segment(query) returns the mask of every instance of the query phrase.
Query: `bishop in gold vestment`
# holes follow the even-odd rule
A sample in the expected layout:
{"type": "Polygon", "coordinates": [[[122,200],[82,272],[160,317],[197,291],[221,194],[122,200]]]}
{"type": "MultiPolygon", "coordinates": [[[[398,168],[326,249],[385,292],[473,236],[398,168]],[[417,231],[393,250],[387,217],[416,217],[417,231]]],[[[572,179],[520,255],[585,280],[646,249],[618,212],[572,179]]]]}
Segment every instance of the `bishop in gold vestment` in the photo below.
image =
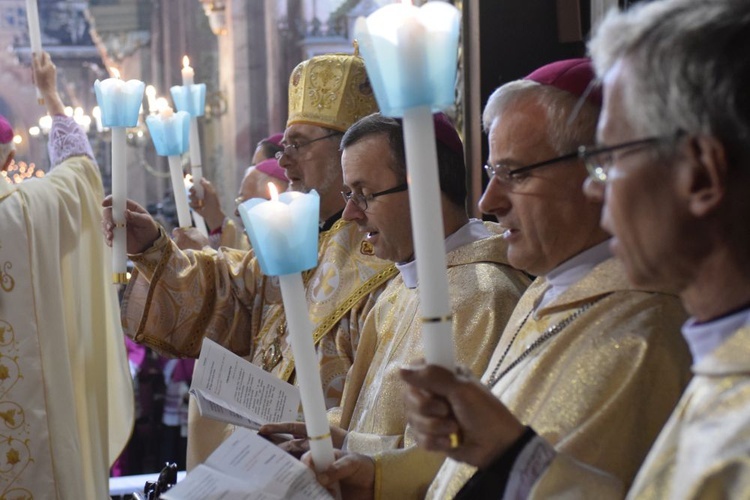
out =
{"type": "MultiPolygon", "coordinates": [[[[445,457],[418,449],[408,436],[403,398],[404,384],[397,372],[401,366],[415,361],[423,356],[418,292],[413,271],[405,278],[403,273],[394,278],[380,297],[363,327],[361,343],[346,385],[342,407],[328,412],[331,423],[348,430],[346,444],[347,450],[374,456],[376,464],[376,498],[415,498],[422,495],[445,457]]],[[[501,236],[484,229],[480,221],[474,220],[456,232],[481,231],[483,237],[447,252],[448,278],[452,305],[457,363],[478,374],[482,373],[510,315],[528,283],[526,275],[508,265],[505,256],[505,244],[501,236]]],[[[500,232],[496,223],[486,223],[487,228],[500,232]]]]}
{"type": "MultiPolygon", "coordinates": [[[[128,287],[123,308],[123,324],[125,331],[137,341],[168,355],[197,357],[203,337],[211,338],[285,380],[293,382],[294,364],[286,338],[287,332],[278,279],[263,275],[253,253],[222,248],[217,251],[182,252],[163,234],[152,248],[142,254],[131,257],[137,270],[128,287]]],[[[327,403],[331,407],[339,404],[346,374],[351,366],[361,325],[384,285],[397,272],[392,264],[360,252],[361,236],[355,224],[339,220],[329,231],[321,233],[319,245],[319,266],[305,275],[306,291],[327,403]]],[[[219,443],[201,434],[193,442],[200,456],[189,457],[194,465],[206,458],[219,443]],[[206,447],[197,444],[206,441],[206,447]]]]}
{"type": "MultiPolygon", "coordinates": [[[[346,375],[352,363],[364,319],[387,282],[397,271],[392,264],[371,255],[371,249],[364,245],[356,224],[338,219],[344,202],[340,195],[341,169],[337,138],[354,122],[378,109],[361,59],[358,55],[330,54],[312,58],[299,64],[292,73],[289,85],[289,115],[280,165],[285,168],[293,189],[317,189],[321,197],[321,218],[329,227],[320,233],[317,267],[305,273],[306,294],[326,402],[329,407],[339,405],[346,375]]],[[[126,291],[122,323],[127,334],[163,353],[174,356],[198,356],[202,338],[208,337],[289,382],[294,382],[294,362],[287,339],[286,321],[277,279],[264,276],[253,253],[228,249],[182,252],[163,234],[141,254],[131,256],[138,272],[126,291]]],[[[188,469],[204,460],[231,431],[223,424],[204,420],[201,427],[189,423],[188,450],[188,469]]],[[[195,412],[190,420],[195,423],[195,412]]]]}
{"type": "MultiPolygon", "coordinates": [[[[621,264],[610,258],[597,265],[582,279],[538,311],[533,309],[546,288],[545,278],[539,278],[529,287],[512,316],[483,377],[485,383],[513,367],[492,386],[493,392],[521,422],[531,427],[559,450],[614,475],[624,484],[630,484],[653,442],[673,409],[689,379],[690,354],[679,332],[685,313],[677,297],[643,289],[628,284],[621,264]],[[577,312],[577,316],[562,329],[558,326],[577,312]]],[[[448,459],[442,466],[428,492],[428,498],[453,498],[477,468],[448,459]]]]}

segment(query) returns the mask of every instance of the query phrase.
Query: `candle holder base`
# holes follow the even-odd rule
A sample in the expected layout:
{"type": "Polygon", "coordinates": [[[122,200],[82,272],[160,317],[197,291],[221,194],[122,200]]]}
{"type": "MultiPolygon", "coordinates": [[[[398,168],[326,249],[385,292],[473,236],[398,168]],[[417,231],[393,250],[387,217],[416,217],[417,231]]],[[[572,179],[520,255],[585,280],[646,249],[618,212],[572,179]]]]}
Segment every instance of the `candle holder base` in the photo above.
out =
{"type": "Polygon", "coordinates": [[[128,277],[128,273],[113,273],[112,277],[113,279],[113,283],[116,284],[127,284],[129,281],[128,277]]]}

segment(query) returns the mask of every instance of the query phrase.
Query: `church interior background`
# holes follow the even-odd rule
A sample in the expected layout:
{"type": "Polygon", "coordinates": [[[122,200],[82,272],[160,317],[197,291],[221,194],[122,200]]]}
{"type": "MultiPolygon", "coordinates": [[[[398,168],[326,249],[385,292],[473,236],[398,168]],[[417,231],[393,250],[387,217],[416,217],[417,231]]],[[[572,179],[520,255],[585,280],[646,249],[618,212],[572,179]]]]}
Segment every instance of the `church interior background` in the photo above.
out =
{"type": "MultiPolygon", "coordinates": [[[[228,214],[241,177],[259,140],[285,128],[288,75],[299,62],[319,53],[352,52],[352,28],[357,17],[370,14],[390,0],[38,0],[43,46],[58,67],[58,86],[65,103],[86,127],[103,175],[105,190],[109,191],[109,134],[96,127],[94,81],[110,77],[109,67],[118,69],[124,79],[138,79],[155,88],[156,95],[167,97],[171,86],[180,84],[182,57],[187,55],[195,71],[195,82],[207,84],[206,115],[199,120],[204,176],[216,185],[228,214]]],[[[464,139],[470,173],[470,207],[475,207],[483,187],[482,166],[486,153],[481,127],[481,107],[494,88],[555,59],[583,56],[585,39],[592,25],[609,8],[618,4],[618,0],[557,0],[553,2],[529,2],[525,0],[453,0],[464,13],[454,115],[464,139]]],[[[44,108],[37,104],[31,76],[25,0],[0,0],[0,114],[8,117],[18,135],[17,160],[41,170],[48,169],[44,108]]],[[[167,220],[175,217],[166,158],[157,157],[143,120],[127,133],[128,196],[167,220]]]]}

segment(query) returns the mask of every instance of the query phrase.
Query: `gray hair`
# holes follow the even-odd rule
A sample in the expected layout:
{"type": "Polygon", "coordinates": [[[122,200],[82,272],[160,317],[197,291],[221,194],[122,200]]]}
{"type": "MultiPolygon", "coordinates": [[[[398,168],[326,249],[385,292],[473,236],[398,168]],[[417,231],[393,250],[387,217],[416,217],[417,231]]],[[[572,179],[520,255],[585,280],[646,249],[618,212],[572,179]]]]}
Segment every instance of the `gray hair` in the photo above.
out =
{"type": "Polygon", "coordinates": [[[603,77],[619,59],[627,62],[632,78],[625,90],[627,103],[626,118],[631,125],[646,135],[668,135],[678,130],[715,136],[725,144],[731,162],[750,157],[750,60],[750,2],[746,0],[667,0],[640,5],[624,13],[610,12],[599,27],[588,46],[598,75],[603,77]]]}
{"type": "Polygon", "coordinates": [[[485,132],[489,133],[492,122],[511,105],[527,100],[538,103],[546,110],[547,122],[547,134],[550,143],[557,153],[561,155],[574,151],[578,146],[592,143],[595,137],[596,125],[600,108],[587,101],[580,102],[579,98],[573,94],[548,85],[543,85],[537,82],[529,80],[517,80],[505,84],[494,91],[489,98],[483,112],[483,125],[485,132]]]}

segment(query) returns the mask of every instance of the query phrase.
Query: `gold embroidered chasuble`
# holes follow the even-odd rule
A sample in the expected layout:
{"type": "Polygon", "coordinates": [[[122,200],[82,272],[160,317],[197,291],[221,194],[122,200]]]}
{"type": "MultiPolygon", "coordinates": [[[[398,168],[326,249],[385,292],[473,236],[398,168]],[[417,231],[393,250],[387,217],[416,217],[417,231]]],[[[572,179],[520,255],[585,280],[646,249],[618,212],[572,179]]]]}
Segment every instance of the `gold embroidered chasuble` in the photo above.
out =
{"type": "Polygon", "coordinates": [[[637,477],[627,498],[641,499],[747,498],[750,494],[750,327],[745,326],[738,331],[693,367],[694,377],[673,414],[660,435],[637,477]]]}
{"type": "Polygon", "coordinates": [[[251,247],[245,232],[235,224],[235,222],[226,216],[222,224],[222,230],[219,239],[218,246],[228,247],[234,249],[247,251],[251,247]]]}
{"type": "MultiPolygon", "coordinates": [[[[532,312],[548,285],[543,277],[535,280],[522,298],[512,316],[483,377],[485,382],[515,361],[549,328],[556,326],[585,304],[592,304],[566,327],[540,344],[496,383],[492,390],[524,424],[529,425],[559,451],[616,476],[624,484],[630,484],[653,442],[673,409],[689,379],[690,354],[679,329],[687,316],[676,296],[636,289],[628,284],[621,264],[610,258],[595,267],[587,275],[542,309],[532,312]],[[517,336],[504,359],[502,355],[517,331],[517,336]]],[[[447,458],[428,491],[428,498],[453,498],[475,471],[474,467],[447,458]]]]}
{"type": "MultiPolygon", "coordinates": [[[[244,252],[227,248],[182,252],[163,234],[149,251],[132,257],[137,270],[128,286],[123,303],[123,323],[125,332],[137,341],[168,355],[197,357],[203,337],[209,338],[287,381],[293,382],[294,362],[287,339],[286,325],[278,279],[263,275],[252,251],[244,252]]],[[[362,252],[362,237],[355,223],[340,220],[320,235],[318,267],[303,274],[327,407],[340,405],[345,378],[354,358],[362,324],[388,280],[397,273],[393,264],[362,252]]],[[[231,433],[232,427],[202,418],[203,424],[190,424],[188,440],[188,469],[201,462],[231,433]]],[[[193,408],[190,419],[196,421],[197,412],[193,408]]]]}
{"type": "MultiPolygon", "coordinates": [[[[399,275],[391,281],[365,322],[355,360],[346,384],[342,407],[329,412],[329,421],[348,430],[347,449],[377,457],[377,498],[414,498],[422,496],[443,460],[443,456],[418,449],[409,435],[405,438],[406,418],[403,397],[405,388],[398,372],[400,367],[423,357],[418,288],[406,288],[403,278],[399,275]]],[[[505,242],[499,234],[464,245],[447,254],[448,275],[454,324],[457,363],[481,374],[505,324],[529,281],[525,274],[507,265],[505,242]]]]}
{"type": "Polygon", "coordinates": [[[118,313],[116,290],[112,284],[111,258],[99,229],[103,191],[98,168],[87,156],[72,156],[61,163],[42,179],[34,179],[12,187],[0,178],[0,372],[0,455],[4,458],[0,471],[0,498],[108,498],[109,468],[126,444],[132,428],[134,413],[132,386],[118,313]]]}
{"type": "MultiPolygon", "coordinates": [[[[750,489],[750,410],[750,327],[744,327],[736,332],[723,344],[693,367],[694,377],[648,455],[627,495],[627,499],[682,500],[705,498],[746,498],[750,489]]],[[[619,498],[623,496],[621,484],[610,476],[588,467],[561,453],[553,461],[531,491],[534,498],[545,498],[565,492],[572,492],[580,497],[619,498]]]]}

